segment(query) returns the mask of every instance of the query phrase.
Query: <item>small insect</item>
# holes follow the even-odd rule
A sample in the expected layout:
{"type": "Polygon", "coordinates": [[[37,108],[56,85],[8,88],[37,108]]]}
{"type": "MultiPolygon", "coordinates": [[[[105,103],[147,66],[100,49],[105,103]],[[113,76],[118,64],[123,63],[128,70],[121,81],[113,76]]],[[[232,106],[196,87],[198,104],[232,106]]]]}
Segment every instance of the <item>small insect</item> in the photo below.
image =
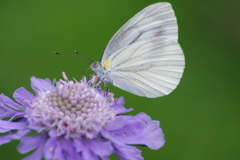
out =
{"type": "Polygon", "coordinates": [[[170,3],[158,3],[150,5],[138,13],[119,29],[111,39],[105,49],[101,58],[101,62],[92,62],[90,65],[91,69],[96,72],[96,75],[105,83],[110,82],[115,86],[136,95],[151,98],[159,97],[167,95],[173,91],[179,83],[182,76],[185,65],[185,62],[183,52],[178,42],[178,28],[176,18],[170,3]]]}

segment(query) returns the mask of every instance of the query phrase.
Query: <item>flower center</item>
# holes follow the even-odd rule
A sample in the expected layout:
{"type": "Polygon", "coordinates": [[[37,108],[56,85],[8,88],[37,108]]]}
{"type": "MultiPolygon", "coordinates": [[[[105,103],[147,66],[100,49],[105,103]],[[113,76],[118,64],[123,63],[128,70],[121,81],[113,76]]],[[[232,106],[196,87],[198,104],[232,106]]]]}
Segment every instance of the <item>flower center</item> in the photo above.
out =
{"type": "Polygon", "coordinates": [[[58,136],[64,135],[67,138],[78,138],[81,136],[85,136],[88,138],[94,138],[107,123],[115,117],[113,110],[110,108],[110,104],[107,100],[107,98],[102,95],[94,88],[89,86],[88,82],[77,82],[69,81],[67,82],[63,81],[58,84],[54,90],[45,92],[40,94],[36,99],[36,101],[27,112],[28,114],[27,118],[29,122],[33,129],[40,131],[45,130],[54,130],[54,133],[58,136]]]}

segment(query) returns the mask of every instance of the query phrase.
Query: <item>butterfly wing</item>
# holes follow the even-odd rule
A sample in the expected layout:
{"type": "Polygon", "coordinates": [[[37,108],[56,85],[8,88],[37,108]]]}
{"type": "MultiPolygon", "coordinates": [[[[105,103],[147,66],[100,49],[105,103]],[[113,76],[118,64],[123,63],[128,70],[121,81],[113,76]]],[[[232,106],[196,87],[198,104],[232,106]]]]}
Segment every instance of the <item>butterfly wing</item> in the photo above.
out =
{"type": "Polygon", "coordinates": [[[170,3],[157,3],[147,7],[138,13],[133,17],[117,31],[117,32],[111,39],[106,47],[101,59],[101,63],[103,66],[105,62],[109,56],[115,53],[121,49],[138,41],[144,39],[154,37],[165,37],[173,39],[177,41],[178,35],[178,29],[175,15],[170,3]]]}
{"type": "Polygon", "coordinates": [[[163,96],[168,94],[174,90],[179,83],[184,69],[185,64],[184,57],[182,50],[179,44],[173,39],[162,37],[153,37],[140,40],[122,49],[109,57],[109,68],[111,71],[111,77],[114,85],[120,88],[129,92],[137,95],[151,98],[163,96]]]}

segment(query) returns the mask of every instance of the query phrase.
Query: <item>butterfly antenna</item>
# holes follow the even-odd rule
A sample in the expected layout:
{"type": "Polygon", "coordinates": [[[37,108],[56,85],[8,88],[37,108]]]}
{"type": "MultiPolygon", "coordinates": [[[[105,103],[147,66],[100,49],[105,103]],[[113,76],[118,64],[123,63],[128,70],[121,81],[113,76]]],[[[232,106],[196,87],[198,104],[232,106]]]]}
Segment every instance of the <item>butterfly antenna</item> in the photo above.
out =
{"type": "Polygon", "coordinates": [[[83,56],[82,57],[68,54],[56,52],[54,52],[54,54],[63,55],[74,57],[79,58],[85,59],[91,62],[92,63],[93,62],[90,58],[83,56]]]}
{"type": "Polygon", "coordinates": [[[78,52],[79,51],[75,51],[75,53],[79,54],[88,59],[92,62],[94,61],[92,60],[88,57],[84,55],[83,54],[78,52]]]}

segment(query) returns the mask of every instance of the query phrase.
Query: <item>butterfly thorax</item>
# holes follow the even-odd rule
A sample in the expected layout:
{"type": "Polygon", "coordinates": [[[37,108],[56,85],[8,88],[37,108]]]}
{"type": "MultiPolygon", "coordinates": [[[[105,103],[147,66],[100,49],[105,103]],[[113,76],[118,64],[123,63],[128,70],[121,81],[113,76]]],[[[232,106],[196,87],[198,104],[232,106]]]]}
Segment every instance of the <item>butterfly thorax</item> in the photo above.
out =
{"type": "Polygon", "coordinates": [[[111,83],[112,83],[112,79],[111,77],[110,70],[107,70],[104,65],[103,67],[100,62],[92,62],[90,66],[91,68],[101,80],[102,81],[106,83],[110,82],[111,83]]]}

